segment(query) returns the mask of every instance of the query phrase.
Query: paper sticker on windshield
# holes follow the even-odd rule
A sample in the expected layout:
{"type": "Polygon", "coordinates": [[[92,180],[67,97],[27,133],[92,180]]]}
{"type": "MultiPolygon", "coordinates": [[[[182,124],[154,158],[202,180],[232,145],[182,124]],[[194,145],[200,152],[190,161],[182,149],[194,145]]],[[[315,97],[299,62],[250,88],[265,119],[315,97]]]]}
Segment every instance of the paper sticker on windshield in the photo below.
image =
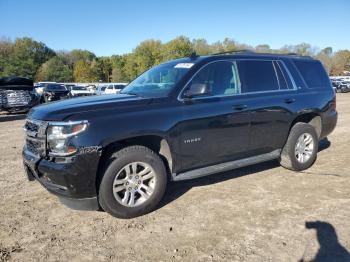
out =
{"type": "Polygon", "coordinates": [[[175,68],[184,68],[188,69],[192,67],[194,64],[195,63],[180,63],[176,65],[175,64],[175,68]]]}

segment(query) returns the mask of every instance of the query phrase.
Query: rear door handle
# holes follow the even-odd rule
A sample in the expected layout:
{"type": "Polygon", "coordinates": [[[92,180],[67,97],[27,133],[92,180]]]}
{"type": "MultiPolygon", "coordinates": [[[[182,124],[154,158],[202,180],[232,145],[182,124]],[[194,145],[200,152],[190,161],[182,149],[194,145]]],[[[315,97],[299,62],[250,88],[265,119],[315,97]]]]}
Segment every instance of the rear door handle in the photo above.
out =
{"type": "Polygon", "coordinates": [[[235,110],[240,110],[238,111],[246,109],[248,106],[243,104],[237,104],[239,105],[234,105],[233,108],[235,110]]]}
{"type": "Polygon", "coordinates": [[[286,98],[288,99],[284,99],[284,102],[288,104],[294,103],[296,100],[293,98],[286,98]]]}

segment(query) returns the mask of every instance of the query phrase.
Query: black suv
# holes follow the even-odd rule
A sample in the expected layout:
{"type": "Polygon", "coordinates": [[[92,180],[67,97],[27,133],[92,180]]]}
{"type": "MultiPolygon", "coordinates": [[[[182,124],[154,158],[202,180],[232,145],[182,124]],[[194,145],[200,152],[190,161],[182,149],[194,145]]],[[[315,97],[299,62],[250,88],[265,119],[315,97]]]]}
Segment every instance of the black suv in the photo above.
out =
{"type": "Polygon", "coordinates": [[[116,95],[87,97],[41,105],[32,109],[25,124],[26,142],[23,151],[24,163],[29,180],[37,180],[47,189],[58,196],[64,204],[76,209],[95,210],[101,208],[116,217],[129,218],[141,215],[153,210],[162,198],[168,181],[186,180],[225,171],[278,158],[282,166],[295,171],[307,169],[316,161],[319,140],[330,134],[336,126],[337,118],[335,94],[325,70],[320,62],[309,57],[288,55],[243,53],[207,56],[193,56],[160,64],[142,74],[116,95]]]}
{"type": "Polygon", "coordinates": [[[68,98],[69,92],[70,92],[64,85],[56,84],[48,84],[44,87],[42,95],[42,102],[49,102],[64,99],[68,98]]]}

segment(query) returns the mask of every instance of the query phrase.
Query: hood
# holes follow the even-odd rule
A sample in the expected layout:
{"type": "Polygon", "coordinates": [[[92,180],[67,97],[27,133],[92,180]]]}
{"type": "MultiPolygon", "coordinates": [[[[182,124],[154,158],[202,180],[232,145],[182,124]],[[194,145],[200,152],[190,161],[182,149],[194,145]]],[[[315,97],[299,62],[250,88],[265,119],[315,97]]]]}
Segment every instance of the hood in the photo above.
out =
{"type": "Polygon", "coordinates": [[[28,118],[47,121],[63,121],[72,116],[76,114],[94,111],[103,110],[109,111],[111,110],[122,109],[122,108],[126,110],[131,107],[139,106],[148,104],[153,100],[150,98],[142,98],[137,96],[122,94],[115,95],[95,96],[82,97],[74,98],[61,101],[53,102],[32,108],[28,115],[28,118]]]}
{"type": "Polygon", "coordinates": [[[18,90],[33,91],[34,89],[33,82],[31,79],[23,77],[2,77],[4,78],[0,78],[0,89],[11,90],[18,90]]]}

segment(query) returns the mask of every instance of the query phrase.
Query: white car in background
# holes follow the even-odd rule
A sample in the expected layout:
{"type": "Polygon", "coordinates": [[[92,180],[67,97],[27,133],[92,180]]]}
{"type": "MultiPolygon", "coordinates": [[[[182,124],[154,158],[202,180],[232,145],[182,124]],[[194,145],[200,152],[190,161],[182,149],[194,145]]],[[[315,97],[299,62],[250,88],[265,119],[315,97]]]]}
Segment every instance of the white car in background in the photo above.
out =
{"type": "Polygon", "coordinates": [[[94,94],[84,86],[71,86],[70,89],[70,96],[72,97],[89,96],[94,94]]]}
{"type": "Polygon", "coordinates": [[[128,83],[109,83],[111,84],[107,84],[107,86],[104,91],[104,94],[116,94],[120,92],[127,84],[128,83]]]}

